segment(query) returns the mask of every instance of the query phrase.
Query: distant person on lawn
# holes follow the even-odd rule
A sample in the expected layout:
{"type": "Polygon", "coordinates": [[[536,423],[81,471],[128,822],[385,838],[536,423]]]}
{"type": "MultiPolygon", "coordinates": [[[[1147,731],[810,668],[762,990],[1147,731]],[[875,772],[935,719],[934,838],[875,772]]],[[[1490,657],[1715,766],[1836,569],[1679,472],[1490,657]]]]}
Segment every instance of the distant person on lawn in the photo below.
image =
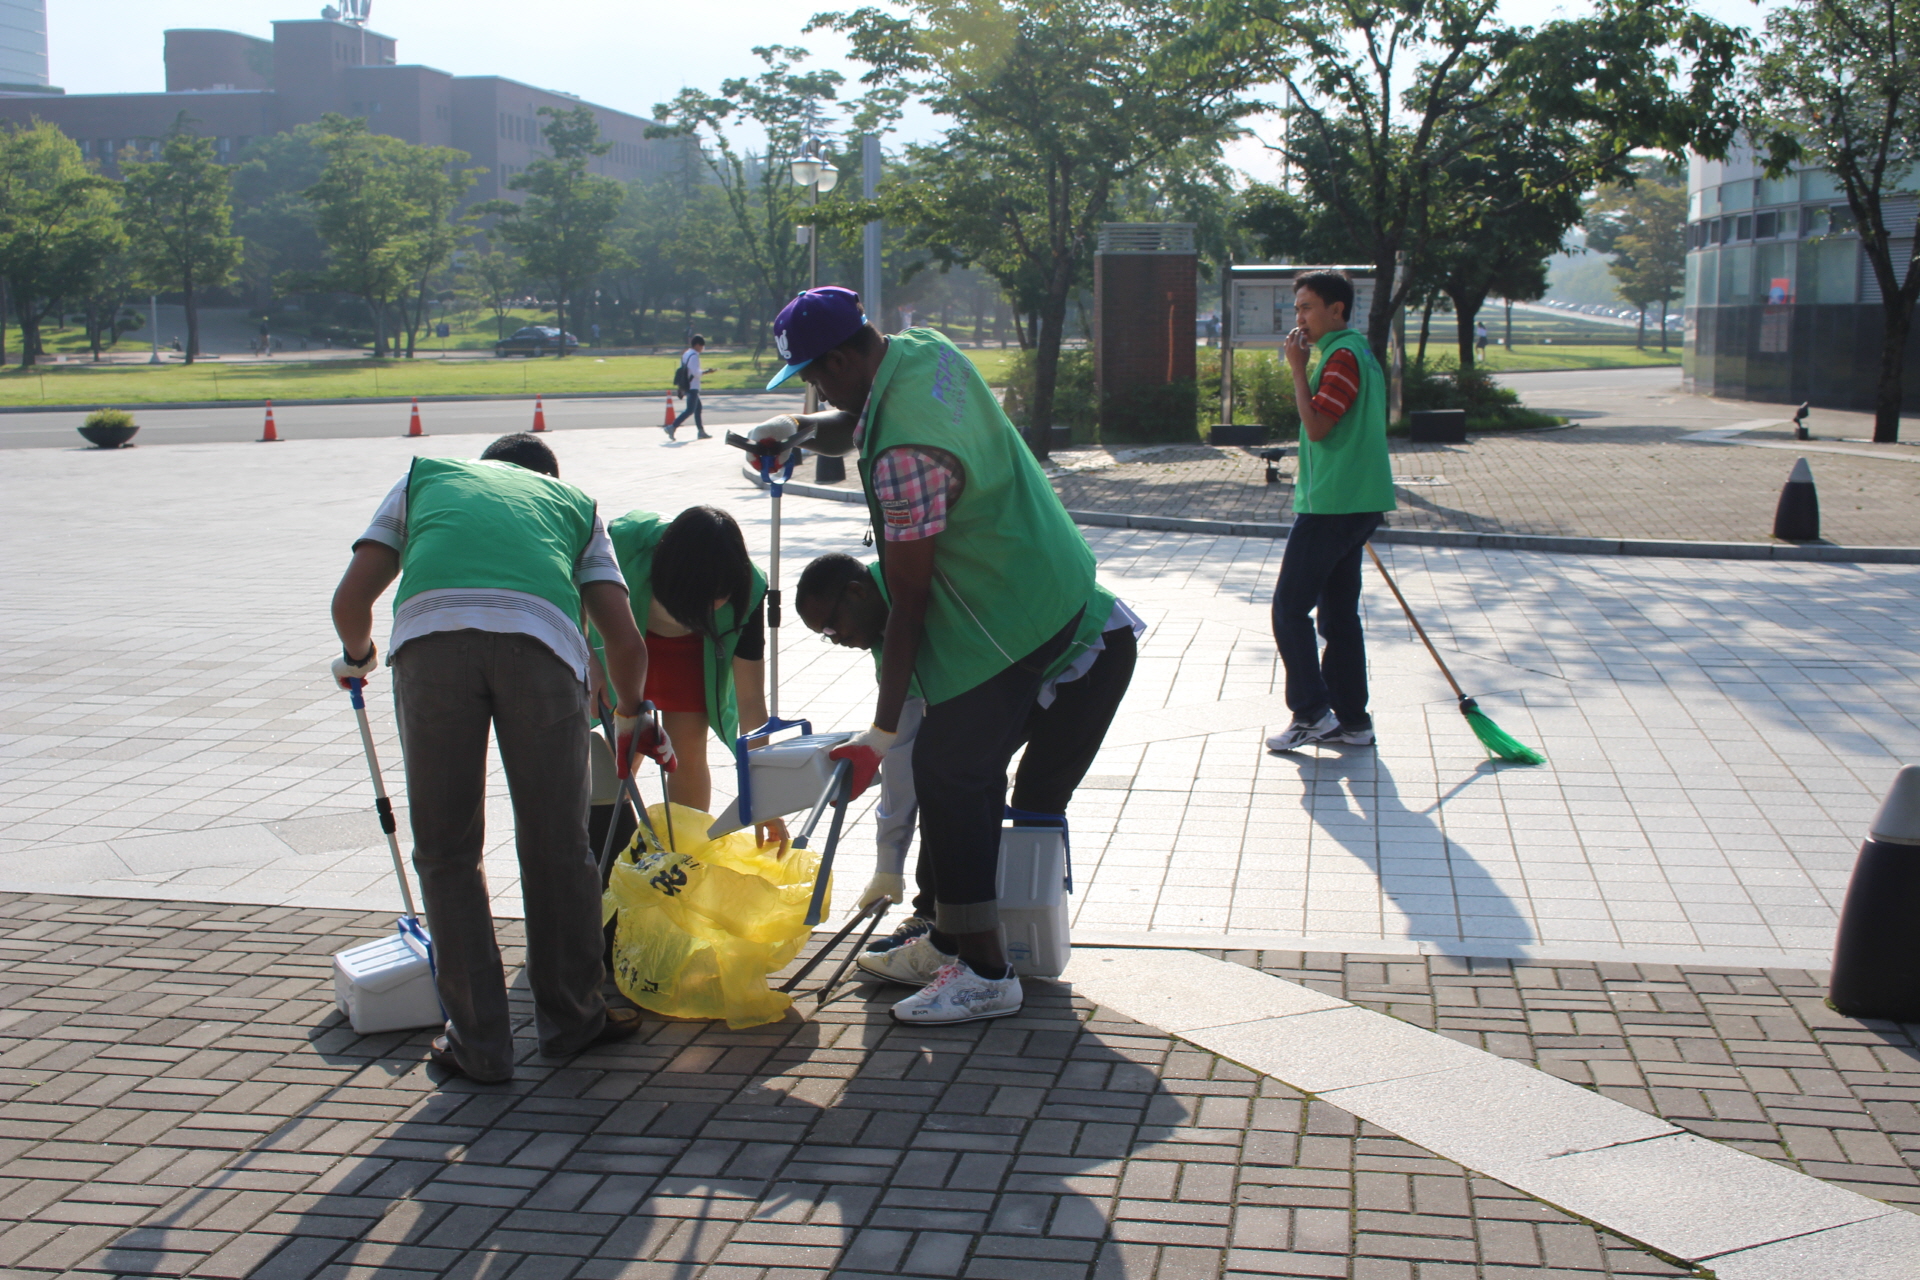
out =
{"type": "Polygon", "coordinates": [[[709,439],[709,433],[704,432],[701,392],[702,360],[706,340],[703,335],[695,334],[680,359],[680,369],[684,372],[677,377],[676,384],[684,393],[686,408],[666,429],[670,439],[674,438],[678,427],[690,416],[695,420],[698,439],[709,439]]]}
{"type": "Polygon", "coordinates": [[[1368,747],[1376,742],[1368,705],[1365,645],[1359,609],[1364,548],[1395,503],[1387,443],[1387,391],[1382,371],[1363,334],[1348,326],[1355,293],[1345,274],[1321,270],[1295,277],[1296,323],[1284,343],[1302,424],[1292,526],[1273,598],[1271,623],[1285,671],[1285,695],[1293,723],[1265,743],[1273,751],[1290,751],[1316,741],[1368,747]],[[1315,614],[1324,652],[1315,641],[1315,614]],[[1310,374],[1307,367],[1312,354],[1319,360],[1310,374]]]}

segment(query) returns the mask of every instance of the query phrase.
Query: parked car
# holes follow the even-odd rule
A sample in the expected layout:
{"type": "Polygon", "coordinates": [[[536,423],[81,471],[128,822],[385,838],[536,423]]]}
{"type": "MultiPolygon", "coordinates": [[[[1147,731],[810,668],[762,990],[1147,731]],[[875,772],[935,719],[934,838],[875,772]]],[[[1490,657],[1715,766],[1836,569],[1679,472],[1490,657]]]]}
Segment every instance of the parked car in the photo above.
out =
{"type": "Polygon", "coordinates": [[[575,336],[547,326],[525,326],[496,344],[496,354],[502,356],[518,354],[531,356],[576,349],[580,344],[575,336]]]}

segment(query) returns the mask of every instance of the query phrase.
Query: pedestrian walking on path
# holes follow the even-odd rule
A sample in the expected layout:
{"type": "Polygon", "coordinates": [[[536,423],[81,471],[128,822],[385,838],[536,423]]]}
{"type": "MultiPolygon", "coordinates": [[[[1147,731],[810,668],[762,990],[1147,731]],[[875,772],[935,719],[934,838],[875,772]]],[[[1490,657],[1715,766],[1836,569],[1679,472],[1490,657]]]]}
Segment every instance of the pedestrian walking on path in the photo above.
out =
{"type": "Polygon", "coordinates": [[[1387,396],[1383,374],[1363,335],[1348,326],[1354,295],[1351,281],[1341,272],[1311,272],[1295,278],[1296,324],[1284,343],[1302,425],[1292,524],[1272,602],[1272,627],[1285,671],[1285,696],[1293,723],[1267,740],[1268,749],[1287,752],[1316,741],[1365,746],[1376,741],[1369,712],[1364,636],[1359,611],[1364,547],[1395,503],[1387,440],[1387,396]],[[1314,638],[1316,618],[1324,654],[1314,638]],[[1309,373],[1308,361],[1315,354],[1319,361],[1309,373]]]}
{"type": "Polygon", "coordinates": [[[704,336],[696,334],[691,338],[689,347],[683,352],[675,374],[675,388],[684,398],[686,407],[665,429],[672,440],[678,428],[690,416],[694,419],[699,439],[709,439],[709,434],[704,431],[701,393],[702,377],[702,357],[706,343],[704,336]]]}
{"type": "Polygon", "coordinates": [[[437,990],[448,1015],[446,1034],[433,1041],[432,1058],[444,1068],[490,1083],[513,1077],[514,1051],[505,981],[483,872],[485,779],[489,728],[499,744],[513,806],[527,930],[527,968],[541,1053],[559,1057],[632,1035],[640,1027],[637,1010],[608,1008],[603,996],[600,882],[587,834],[589,794],[586,683],[591,656],[578,621],[584,610],[604,639],[624,762],[641,751],[671,768],[672,745],[640,705],[648,662],[611,544],[591,497],[559,479],[557,459],[541,439],[523,432],[493,441],[477,462],[421,457],[390,491],[360,539],[333,600],[333,619],[344,650],[332,667],[335,679],[367,678],[377,666],[371,607],[398,577],[390,649],[417,871],[434,946],[437,990]]]}
{"type": "MultiPolygon", "coordinates": [[[[1071,644],[1047,670],[1038,697],[1027,711],[1020,741],[1027,747],[1015,774],[1011,807],[1032,814],[1065,816],[1074,793],[1092,765],[1132,677],[1144,622],[1103,586],[1096,585],[1071,644]]],[[[890,610],[885,579],[878,562],[866,566],[847,554],[833,553],[813,560],[800,579],[794,604],[806,626],[835,644],[874,652],[877,672],[890,610]]],[[[880,801],[875,813],[878,869],[857,903],[863,908],[882,896],[905,902],[904,870],[918,809],[912,770],[913,746],[926,703],[915,685],[904,705],[896,741],[882,760],[880,801]]],[[[916,889],[911,914],[887,938],[876,941],[859,961],[862,970],[889,980],[924,986],[938,977],[938,949],[928,945],[911,945],[931,931],[936,913],[935,882],[925,856],[916,862],[916,889]]]]}
{"type": "MultiPolygon", "coordinates": [[[[935,883],[935,925],[926,942],[941,954],[939,978],[892,1010],[902,1022],[947,1023],[1010,1015],[1022,1007],[1021,987],[1007,960],[997,907],[997,871],[1008,766],[1051,665],[1072,643],[1095,585],[1093,553],[972,362],[939,332],[914,329],[885,338],[868,322],[852,290],[833,286],[802,292],[774,321],[775,345],[787,363],[768,390],[797,373],[833,408],[804,419],[816,432],[808,448],[831,454],[856,453],[891,606],[882,646],[880,685],[872,726],[833,754],[853,761],[856,791],[870,784],[898,733],[910,682],[917,679],[928,703],[913,752],[913,774],[921,811],[922,847],[935,883]]],[[[803,420],[783,414],[751,430],[756,439],[787,439],[803,420]]]]}

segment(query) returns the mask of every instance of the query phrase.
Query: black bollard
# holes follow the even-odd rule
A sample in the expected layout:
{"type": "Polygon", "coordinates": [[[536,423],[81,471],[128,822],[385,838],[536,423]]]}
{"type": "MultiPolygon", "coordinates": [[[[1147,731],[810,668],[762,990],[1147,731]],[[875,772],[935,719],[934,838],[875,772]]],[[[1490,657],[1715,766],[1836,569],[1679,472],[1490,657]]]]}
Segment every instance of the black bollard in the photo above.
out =
{"type": "Polygon", "coordinates": [[[1870,828],[1851,876],[1838,928],[1829,995],[1835,1010],[1852,1017],[1920,1022],[1920,872],[1920,765],[1901,768],[1870,828]]]}
{"type": "Polygon", "coordinates": [[[844,458],[837,455],[817,454],[814,478],[817,484],[832,484],[844,481],[846,477],[846,467],[844,458]]]}
{"type": "Polygon", "coordinates": [[[1811,440],[1810,429],[1805,424],[1810,412],[1810,402],[1804,402],[1796,411],[1793,420],[1795,438],[1799,440],[1811,440]]]}
{"type": "Polygon", "coordinates": [[[1781,492],[1776,511],[1772,536],[1783,541],[1817,541],[1820,537],[1819,505],[1811,470],[1805,457],[1796,462],[1781,492]]]}

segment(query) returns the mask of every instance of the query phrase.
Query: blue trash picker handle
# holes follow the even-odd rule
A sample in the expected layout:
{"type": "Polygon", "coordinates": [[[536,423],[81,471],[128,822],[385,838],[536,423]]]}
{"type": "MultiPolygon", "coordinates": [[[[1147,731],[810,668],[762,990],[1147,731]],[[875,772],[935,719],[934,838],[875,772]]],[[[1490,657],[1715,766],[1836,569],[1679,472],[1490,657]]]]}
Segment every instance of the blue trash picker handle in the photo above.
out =
{"type": "Polygon", "coordinates": [[[801,736],[812,735],[811,721],[804,719],[790,720],[770,717],[763,725],[753,731],[741,734],[736,741],[735,752],[738,807],[742,826],[754,825],[755,821],[752,805],[751,769],[748,743],[755,739],[767,737],[790,728],[799,728],[801,736]]]}

